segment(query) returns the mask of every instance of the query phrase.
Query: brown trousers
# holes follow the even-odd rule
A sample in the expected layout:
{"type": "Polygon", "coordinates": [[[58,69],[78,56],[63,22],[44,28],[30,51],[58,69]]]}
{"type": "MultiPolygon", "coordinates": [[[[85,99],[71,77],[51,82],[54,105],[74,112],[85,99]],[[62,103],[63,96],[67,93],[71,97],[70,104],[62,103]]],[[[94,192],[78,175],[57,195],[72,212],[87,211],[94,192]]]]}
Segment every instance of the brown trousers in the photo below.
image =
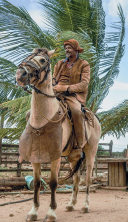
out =
{"type": "Polygon", "coordinates": [[[72,116],[74,127],[76,140],[78,148],[81,149],[85,146],[86,141],[85,140],[85,122],[84,115],[81,110],[81,103],[75,98],[77,97],[71,96],[66,96],[65,98],[67,103],[68,103],[70,109],[72,114],[72,116]]]}

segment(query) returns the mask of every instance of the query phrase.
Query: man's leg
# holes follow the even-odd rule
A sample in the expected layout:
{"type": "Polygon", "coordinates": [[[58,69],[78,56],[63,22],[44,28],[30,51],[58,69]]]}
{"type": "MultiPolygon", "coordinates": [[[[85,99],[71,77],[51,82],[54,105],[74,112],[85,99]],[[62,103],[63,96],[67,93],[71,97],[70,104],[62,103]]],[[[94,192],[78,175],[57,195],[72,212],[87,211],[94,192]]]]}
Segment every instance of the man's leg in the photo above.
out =
{"type": "Polygon", "coordinates": [[[85,145],[86,142],[85,137],[85,124],[84,120],[85,122],[84,116],[81,110],[81,105],[79,101],[74,97],[73,96],[69,96],[65,98],[67,99],[66,100],[70,108],[72,115],[72,117],[74,125],[75,134],[78,147],[82,152],[82,149],[85,145]]]}

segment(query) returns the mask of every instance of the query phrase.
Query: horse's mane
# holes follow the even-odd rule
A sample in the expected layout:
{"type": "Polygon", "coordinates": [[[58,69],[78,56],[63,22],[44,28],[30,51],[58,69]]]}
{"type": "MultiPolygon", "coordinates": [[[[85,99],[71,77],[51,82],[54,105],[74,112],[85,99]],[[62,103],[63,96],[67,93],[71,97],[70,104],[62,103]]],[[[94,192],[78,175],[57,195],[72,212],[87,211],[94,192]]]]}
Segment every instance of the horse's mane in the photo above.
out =
{"type": "Polygon", "coordinates": [[[33,53],[36,53],[37,54],[41,52],[44,54],[48,54],[48,51],[50,51],[46,48],[35,48],[34,50],[33,48],[33,53]]]}

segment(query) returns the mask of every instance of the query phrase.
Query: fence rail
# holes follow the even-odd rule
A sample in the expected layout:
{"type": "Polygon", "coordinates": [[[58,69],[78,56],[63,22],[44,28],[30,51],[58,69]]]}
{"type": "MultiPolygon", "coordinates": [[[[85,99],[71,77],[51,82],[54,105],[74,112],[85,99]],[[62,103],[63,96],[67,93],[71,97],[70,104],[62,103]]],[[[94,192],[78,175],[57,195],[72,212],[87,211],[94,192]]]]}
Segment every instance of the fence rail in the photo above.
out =
{"type": "Polygon", "coordinates": [[[107,171],[108,169],[108,164],[106,164],[103,168],[103,164],[100,164],[100,168],[99,165],[99,161],[98,163],[97,159],[100,158],[112,157],[112,150],[113,146],[113,142],[111,139],[110,143],[99,143],[99,145],[103,146],[107,146],[110,148],[106,149],[98,149],[95,159],[94,168],[96,176],[99,170],[100,171],[107,171]],[[108,152],[108,155],[105,155],[105,152],[108,152]],[[102,155],[101,153],[102,151],[102,155]]]}
{"type": "MultiPolygon", "coordinates": [[[[22,172],[34,171],[30,168],[29,164],[30,164],[29,162],[25,161],[21,164],[18,162],[18,158],[19,154],[18,151],[19,145],[7,144],[2,144],[0,151],[0,166],[0,172],[16,172],[18,177],[20,177],[22,172]],[[6,167],[7,168],[3,168],[3,165],[6,167]]],[[[94,167],[95,173],[97,174],[98,170],[103,171],[108,169],[107,165],[105,166],[104,167],[101,163],[99,168],[99,162],[98,164],[97,158],[101,158],[112,157],[112,153],[113,141],[110,141],[110,143],[99,143],[99,145],[103,146],[107,146],[110,148],[104,149],[99,149],[96,156],[94,167]],[[105,152],[108,152],[108,156],[104,155],[105,152]],[[101,154],[102,151],[102,156],[101,154]]],[[[68,171],[70,170],[69,163],[66,158],[62,157],[60,171],[68,171]]],[[[45,163],[41,164],[41,170],[44,171],[50,171],[50,163],[45,163]]]]}
{"type": "MultiPolygon", "coordinates": [[[[33,170],[31,166],[30,168],[30,162],[24,161],[23,162],[21,165],[18,161],[19,152],[18,154],[18,151],[19,145],[7,144],[2,144],[0,151],[0,163],[1,167],[0,168],[0,172],[16,172],[17,176],[20,177],[22,172],[32,172],[33,170]],[[7,168],[3,168],[3,164],[5,167],[7,168]]],[[[68,171],[70,170],[69,163],[66,159],[62,157],[61,160],[60,172],[61,171],[68,171]]],[[[46,172],[49,171],[50,171],[50,163],[48,162],[41,164],[41,170],[46,172]]]]}

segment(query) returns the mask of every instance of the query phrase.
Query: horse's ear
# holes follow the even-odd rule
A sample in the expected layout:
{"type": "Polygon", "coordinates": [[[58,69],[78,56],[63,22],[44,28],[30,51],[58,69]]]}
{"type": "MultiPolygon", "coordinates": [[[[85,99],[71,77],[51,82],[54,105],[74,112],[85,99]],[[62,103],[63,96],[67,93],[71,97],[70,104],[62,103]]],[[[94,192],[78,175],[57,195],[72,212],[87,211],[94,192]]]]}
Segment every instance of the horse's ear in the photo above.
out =
{"type": "Polygon", "coordinates": [[[54,54],[57,49],[53,49],[55,50],[51,50],[47,52],[48,56],[50,57],[54,54]]]}
{"type": "Polygon", "coordinates": [[[35,50],[34,48],[32,52],[34,53],[38,53],[39,49],[37,48],[35,48],[35,50]]]}

